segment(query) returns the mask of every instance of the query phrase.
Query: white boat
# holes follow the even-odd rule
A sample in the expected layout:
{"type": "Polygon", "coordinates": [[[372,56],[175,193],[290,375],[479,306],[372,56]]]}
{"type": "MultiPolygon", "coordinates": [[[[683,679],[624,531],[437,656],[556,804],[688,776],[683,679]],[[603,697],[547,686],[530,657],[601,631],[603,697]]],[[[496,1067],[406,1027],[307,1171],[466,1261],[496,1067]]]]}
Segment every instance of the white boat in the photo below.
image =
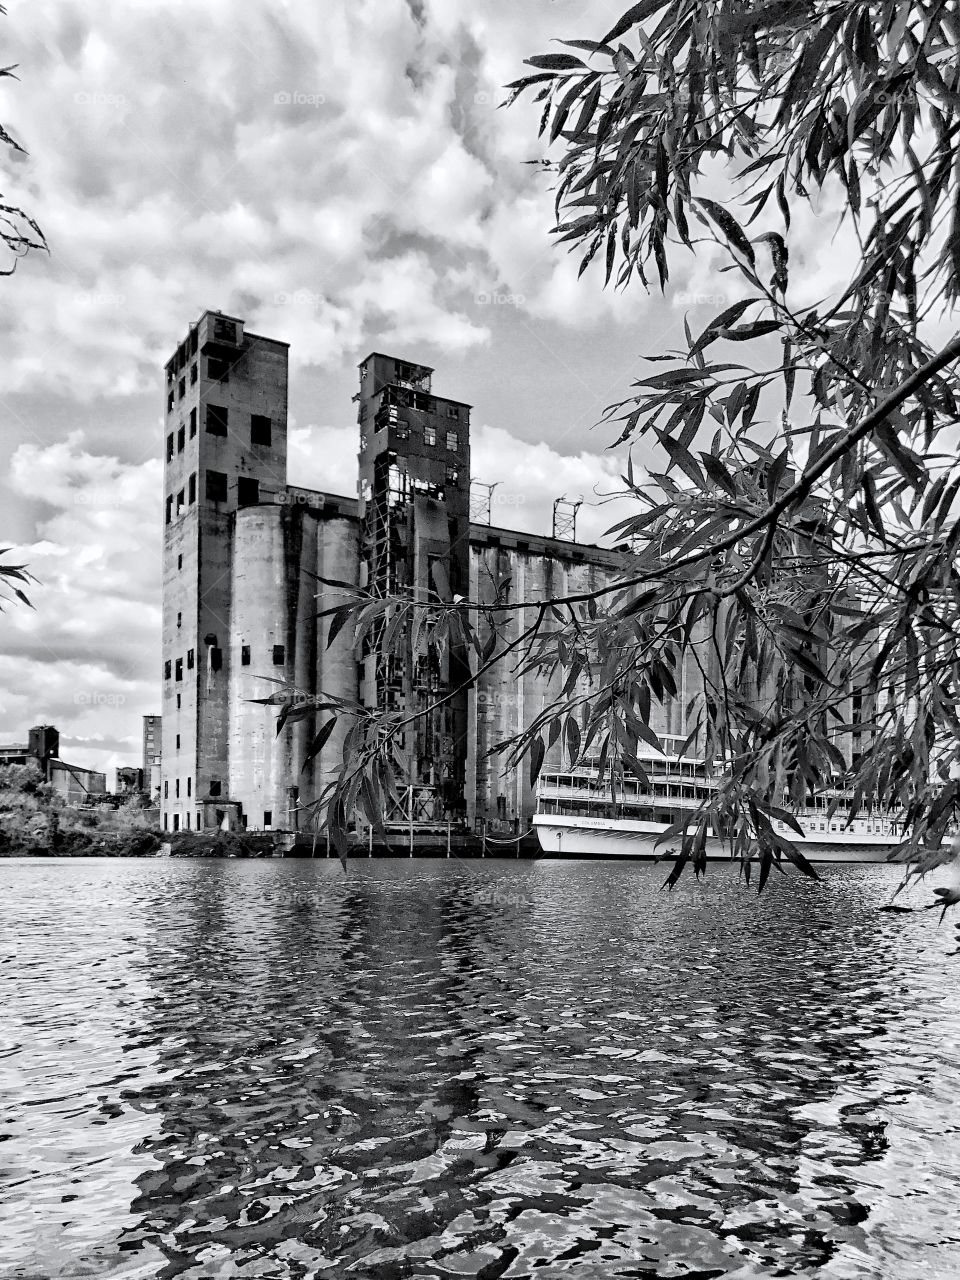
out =
{"type": "MultiPolygon", "coordinates": [[[[616,772],[615,781],[600,783],[596,768],[587,766],[541,775],[537,788],[537,811],[532,821],[545,857],[657,859],[675,857],[682,843],[679,836],[658,844],[661,836],[675,823],[698,808],[717,786],[717,776],[709,774],[701,760],[650,753],[638,757],[649,778],[649,787],[631,774],[616,772]]],[[[863,812],[849,822],[841,791],[832,790],[817,798],[815,805],[794,814],[804,836],[784,821],[772,820],[772,828],[789,840],[813,863],[883,863],[903,840],[902,827],[891,815],[863,812]],[[839,797],[842,804],[831,817],[829,809],[839,797]]],[[[708,860],[730,859],[730,847],[709,833],[705,845],[708,860]]]]}

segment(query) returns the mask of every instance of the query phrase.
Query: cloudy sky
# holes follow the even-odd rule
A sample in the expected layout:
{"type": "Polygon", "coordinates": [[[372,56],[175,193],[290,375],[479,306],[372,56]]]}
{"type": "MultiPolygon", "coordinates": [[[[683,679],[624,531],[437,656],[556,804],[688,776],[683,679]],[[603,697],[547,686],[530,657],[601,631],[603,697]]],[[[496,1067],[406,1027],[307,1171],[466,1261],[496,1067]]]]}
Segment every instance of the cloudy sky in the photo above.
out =
{"type": "MultiPolygon", "coordinates": [[[[614,489],[623,460],[605,451],[613,433],[593,424],[643,370],[640,354],[675,344],[684,312],[703,305],[705,322],[721,305],[724,276],[678,271],[666,298],[604,292],[592,269],[577,283],[577,261],[550,243],[551,195],[538,168],[537,107],[499,108],[505,83],[524,73],[523,58],[546,50],[552,37],[600,37],[621,9],[602,0],[223,0],[102,0],[94,7],[54,0],[13,0],[0,24],[4,63],[18,62],[20,82],[5,81],[0,118],[30,152],[4,172],[3,195],[29,207],[48,237],[51,255],[31,254],[0,287],[3,358],[0,404],[0,536],[36,574],[35,614],[19,608],[0,615],[0,741],[22,740],[29,725],[50,720],[61,728],[64,756],[100,768],[138,761],[141,714],[159,709],[162,364],[206,307],[242,316],[253,330],[291,342],[291,482],[347,494],[355,492],[356,426],[352,402],[357,362],[373,348],[434,365],[436,390],[472,403],[474,476],[498,482],[493,523],[549,533],[553,497],[614,489]]],[[[582,508],[578,536],[596,542],[613,519],[609,506],[582,508]]]]}

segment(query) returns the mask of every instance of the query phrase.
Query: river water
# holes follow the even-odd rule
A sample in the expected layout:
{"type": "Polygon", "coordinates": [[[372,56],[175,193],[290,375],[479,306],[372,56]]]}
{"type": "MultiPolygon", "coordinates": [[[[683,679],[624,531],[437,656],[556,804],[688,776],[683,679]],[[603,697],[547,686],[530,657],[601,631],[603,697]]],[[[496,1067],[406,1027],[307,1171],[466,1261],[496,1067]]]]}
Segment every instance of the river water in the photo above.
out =
{"type": "Polygon", "coordinates": [[[960,1274],[960,1001],[956,925],[932,912],[880,913],[898,876],[890,867],[828,868],[820,884],[778,876],[759,899],[726,867],[711,866],[705,884],[686,876],[673,894],[660,891],[664,868],[647,864],[357,861],[345,875],[337,862],[155,860],[3,861],[0,1176],[0,1276],[7,1277],[536,1277],[955,1277],[960,1274]]]}

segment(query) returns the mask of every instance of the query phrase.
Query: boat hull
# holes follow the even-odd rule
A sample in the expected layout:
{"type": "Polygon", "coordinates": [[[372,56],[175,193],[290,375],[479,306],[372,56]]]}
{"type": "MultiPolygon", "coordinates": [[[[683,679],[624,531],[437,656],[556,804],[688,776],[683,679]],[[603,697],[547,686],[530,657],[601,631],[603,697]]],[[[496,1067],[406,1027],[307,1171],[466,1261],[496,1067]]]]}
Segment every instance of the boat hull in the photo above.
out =
{"type": "MultiPolygon", "coordinates": [[[[672,859],[679,850],[680,840],[656,844],[667,827],[653,822],[578,818],[537,814],[533,821],[544,856],[575,859],[604,858],[624,858],[640,860],[672,859]]],[[[829,838],[808,836],[802,840],[794,833],[785,833],[811,863],[884,863],[898,846],[898,840],[878,835],[873,836],[836,834],[829,838]]],[[[730,860],[730,850],[717,839],[707,838],[706,854],[709,861],[730,860]]]]}

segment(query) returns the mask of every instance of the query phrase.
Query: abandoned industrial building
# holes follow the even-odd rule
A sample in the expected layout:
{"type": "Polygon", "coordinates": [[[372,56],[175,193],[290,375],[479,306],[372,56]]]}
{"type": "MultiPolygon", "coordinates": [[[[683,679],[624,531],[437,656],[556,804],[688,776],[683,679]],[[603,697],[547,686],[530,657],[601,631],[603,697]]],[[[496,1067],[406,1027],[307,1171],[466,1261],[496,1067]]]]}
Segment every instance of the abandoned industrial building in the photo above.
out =
{"type": "Polygon", "coordinates": [[[0,745],[0,766],[35,764],[45,781],[68,804],[82,804],[91,798],[106,794],[106,774],[70,764],[60,758],[60,736],[56,726],[44,724],[30,727],[26,743],[0,745]]]}
{"type": "MultiPolygon", "coordinates": [[[[400,589],[427,598],[440,563],[453,590],[475,600],[492,599],[495,581],[509,576],[513,601],[534,601],[602,586],[620,566],[620,556],[603,548],[498,528],[470,520],[470,405],[432,391],[432,368],[373,352],[359,365],[358,419],[359,473],[356,499],[299,487],[287,473],[288,344],[245,331],[244,320],[208,311],[193,325],[166,366],[163,573],[161,808],[165,830],[223,827],[295,831],[304,827],[304,810],[339,768],[345,725],[339,723],[317,759],[300,768],[317,727],[305,719],[276,730],[277,708],[261,702],[273,690],[286,687],[310,698],[321,692],[412,712],[461,683],[468,659],[454,651],[438,664],[414,659],[412,651],[389,660],[372,654],[359,664],[346,631],[327,644],[330,619],[320,615],[344,595],[319,579],[359,584],[380,595],[400,589]]],[[[405,746],[408,794],[415,823],[447,821],[506,834],[527,827],[535,802],[525,770],[504,775],[501,759],[488,757],[488,747],[527,724],[559,691],[540,677],[493,669],[438,710],[420,719],[405,746]]],[[[519,607],[510,626],[528,625],[519,607]]]]}

